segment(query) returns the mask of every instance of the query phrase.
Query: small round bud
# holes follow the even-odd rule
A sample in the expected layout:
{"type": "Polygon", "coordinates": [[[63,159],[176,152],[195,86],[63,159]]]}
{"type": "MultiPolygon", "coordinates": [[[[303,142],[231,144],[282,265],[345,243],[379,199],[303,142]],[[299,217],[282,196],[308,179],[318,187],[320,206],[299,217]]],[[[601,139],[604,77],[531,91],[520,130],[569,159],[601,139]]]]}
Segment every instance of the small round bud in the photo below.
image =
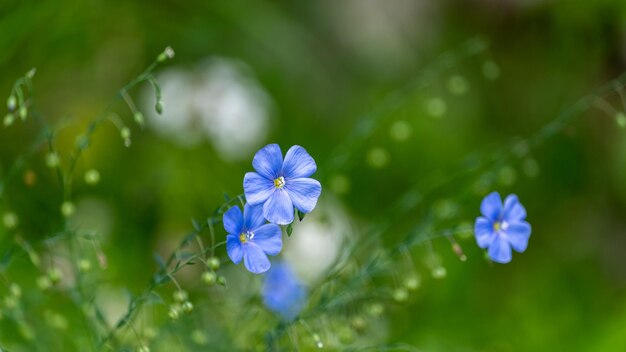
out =
{"type": "Polygon", "coordinates": [[[54,168],[58,167],[60,163],[60,159],[58,154],[55,152],[48,152],[50,153],[46,154],[45,160],[46,164],[49,168],[54,168]]]}
{"type": "Polygon", "coordinates": [[[187,301],[182,304],[182,310],[186,313],[188,314],[192,312],[194,307],[192,303],[189,301],[187,301]]]}
{"type": "Polygon", "coordinates": [[[4,126],[8,126],[7,127],[13,124],[15,120],[15,116],[11,113],[9,113],[4,117],[3,122],[4,126]]]}
{"type": "Polygon", "coordinates": [[[13,111],[16,107],[17,103],[16,97],[13,95],[11,95],[7,100],[7,107],[9,111],[13,111]]]}
{"type": "Polygon", "coordinates": [[[441,266],[437,266],[439,267],[436,267],[432,270],[431,275],[436,279],[441,279],[445,278],[447,274],[447,270],[443,267],[441,266]]]}
{"type": "Polygon", "coordinates": [[[131,136],[131,132],[129,128],[128,127],[124,127],[120,130],[120,134],[123,139],[129,139],[131,136]]]}
{"type": "Polygon", "coordinates": [[[21,106],[19,109],[18,114],[21,120],[25,120],[28,114],[28,110],[25,106],[21,106]]]}
{"type": "Polygon", "coordinates": [[[227,285],[226,278],[222,276],[219,276],[217,280],[217,283],[222,286],[226,286],[227,285]]]}
{"type": "Polygon", "coordinates": [[[16,283],[12,283],[9,288],[11,295],[17,298],[21,297],[22,293],[21,287],[17,284],[16,283]]]}
{"type": "Polygon", "coordinates": [[[138,111],[134,113],[133,117],[136,123],[137,123],[141,126],[145,125],[144,124],[144,117],[142,113],[138,111]]]}
{"type": "Polygon", "coordinates": [[[89,185],[96,185],[100,180],[100,173],[95,169],[91,169],[86,172],[84,176],[85,182],[89,185]]]}
{"type": "Polygon", "coordinates": [[[198,345],[205,345],[208,343],[207,338],[203,331],[199,329],[195,329],[192,333],[191,337],[194,343],[196,343],[198,345]]]}
{"type": "Polygon", "coordinates": [[[177,305],[172,305],[169,310],[169,312],[168,314],[171,319],[176,320],[179,318],[180,314],[180,307],[177,305]]]}
{"type": "Polygon", "coordinates": [[[16,227],[19,223],[19,219],[15,213],[11,212],[8,212],[3,215],[2,220],[4,227],[8,229],[12,229],[16,227]]]}
{"type": "Polygon", "coordinates": [[[220,266],[220,262],[219,258],[215,257],[211,257],[207,262],[207,265],[213,270],[217,270],[220,266]]]}
{"type": "Polygon", "coordinates": [[[626,114],[625,114],[622,112],[618,112],[615,116],[615,118],[617,125],[621,128],[626,128],[626,114]]]}
{"type": "Polygon", "coordinates": [[[173,299],[177,302],[183,302],[187,300],[188,299],[188,295],[186,291],[182,290],[177,290],[173,295],[173,299]]]}
{"type": "Polygon", "coordinates": [[[75,206],[72,202],[68,201],[66,201],[62,203],[61,208],[61,212],[63,216],[68,217],[72,216],[74,214],[75,210],[75,206]]]}
{"type": "Polygon", "coordinates": [[[367,322],[362,316],[358,315],[354,317],[353,318],[351,322],[352,327],[357,331],[364,331],[367,327],[367,322]]]}
{"type": "Polygon", "coordinates": [[[209,271],[207,271],[202,274],[202,280],[205,284],[210,285],[211,285],[215,284],[217,280],[217,276],[215,272],[209,271]]]}
{"type": "Polygon", "coordinates": [[[49,277],[47,276],[39,276],[41,277],[37,278],[37,286],[43,291],[49,290],[52,285],[52,283],[49,277]]]}
{"type": "Polygon", "coordinates": [[[33,78],[36,73],[36,68],[33,68],[26,73],[26,78],[31,79],[33,78]]]}
{"type": "Polygon", "coordinates": [[[91,261],[90,261],[87,259],[81,259],[78,264],[79,270],[85,273],[90,271],[92,267],[91,261]]]}
{"type": "Polygon", "coordinates": [[[18,304],[18,300],[13,296],[6,296],[4,299],[4,304],[7,309],[12,309],[16,308],[18,304]]]}
{"type": "Polygon", "coordinates": [[[401,287],[403,288],[398,288],[394,290],[393,295],[393,299],[398,302],[405,302],[408,298],[408,292],[405,288],[401,287]]]}
{"type": "Polygon", "coordinates": [[[155,106],[155,110],[159,115],[162,114],[163,110],[163,104],[162,100],[158,99],[155,106]]]}
{"type": "Polygon", "coordinates": [[[313,339],[318,349],[322,349],[324,346],[323,342],[322,342],[320,337],[319,334],[315,333],[312,336],[313,339]]]}
{"type": "Polygon", "coordinates": [[[418,289],[421,284],[421,281],[419,277],[415,275],[414,275],[407,277],[404,282],[404,286],[408,289],[413,291],[417,289],[418,289]]]}
{"type": "Polygon", "coordinates": [[[50,280],[52,284],[57,284],[62,278],[62,273],[58,268],[54,267],[48,270],[48,277],[50,280]]]}
{"type": "Polygon", "coordinates": [[[172,59],[175,55],[175,53],[173,49],[172,48],[168,46],[169,47],[166,47],[164,51],[158,55],[157,60],[160,63],[165,61],[168,59],[172,59]]]}
{"type": "Polygon", "coordinates": [[[372,304],[368,306],[367,311],[368,314],[374,317],[377,317],[383,314],[384,310],[384,308],[382,304],[378,303],[372,303],[372,304]]]}

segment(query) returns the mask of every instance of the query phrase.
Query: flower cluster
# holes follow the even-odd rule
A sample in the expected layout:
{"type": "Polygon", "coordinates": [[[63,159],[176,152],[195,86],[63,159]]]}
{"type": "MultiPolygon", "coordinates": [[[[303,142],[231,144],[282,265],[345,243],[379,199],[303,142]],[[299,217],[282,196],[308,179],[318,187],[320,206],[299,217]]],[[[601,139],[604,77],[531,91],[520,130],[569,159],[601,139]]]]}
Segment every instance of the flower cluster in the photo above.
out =
{"type": "Polygon", "coordinates": [[[243,185],[246,202],[243,213],[238,206],[231,207],[223,216],[224,227],[227,232],[227,254],[236,265],[243,260],[245,266],[250,272],[258,274],[268,271],[271,265],[267,255],[276,255],[282,250],[282,231],[278,225],[288,225],[293,222],[295,209],[304,214],[309,213],[314,209],[321,193],[321,183],[309,177],[317,170],[316,163],[302,146],[293,146],[288,150],[284,158],[280,147],[276,144],[271,144],[264,147],[255,154],[252,164],[256,172],[247,172],[244,178],[243,185]]]}

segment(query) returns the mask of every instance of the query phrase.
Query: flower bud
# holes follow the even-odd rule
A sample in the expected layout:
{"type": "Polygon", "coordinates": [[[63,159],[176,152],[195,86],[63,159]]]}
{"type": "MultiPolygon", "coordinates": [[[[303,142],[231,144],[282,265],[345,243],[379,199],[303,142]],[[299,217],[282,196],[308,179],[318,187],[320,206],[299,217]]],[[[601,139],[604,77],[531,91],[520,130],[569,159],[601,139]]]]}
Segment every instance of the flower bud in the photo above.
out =
{"type": "Polygon", "coordinates": [[[168,315],[172,320],[176,320],[179,318],[180,314],[180,307],[177,305],[172,305],[170,308],[168,315]]]}
{"type": "Polygon", "coordinates": [[[211,285],[215,284],[217,280],[217,276],[215,272],[209,271],[207,271],[202,274],[202,280],[205,284],[210,285],[211,285]]]}
{"type": "Polygon", "coordinates": [[[37,286],[43,291],[49,290],[52,285],[52,283],[49,277],[47,276],[39,276],[41,277],[37,278],[37,286]]]}
{"type": "Polygon", "coordinates": [[[133,117],[136,123],[137,123],[141,126],[145,125],[144,124],[144,117],[142,113],[138,111],[133,114],[133,117]]]}
{"type": "Polygon", "coordinates": [[[59,282],[62,278],[62,274],[60,270],[58,268],[54,267],[48,270],[48,276],[52,284],[55,284],[59,282]]]}
{"type": "Polygon", "coordinates": [[[626,128],[626,114],[625,114],[622,112],[618,112],[615,116],[615,118],[617,125],[621,128],[626,128]]]}
{"type": "Polygon", "coordinates": [[[58,165],[59,167],[60,159],[57,153],[55,152],[50,152],[46,155],[45,159],[46,165],[50,168],[56,168],[58,165]]]}
{"type": "Polygon", "coordinates": [[[169,46],[167,47],[166,47],[164,51],[158,55],[157,60],[160,64],[168,59],[170,59],[174,58],[175,54],[174,50],[169,46]]]}
{"type": "Polygon", "coordinates": [[[25,106],[21,106],[18,111],[18,116],[19,116],[21,120],[25,120],[28,114],[28,110],[25,106]]]}
{"type": "Polygon", "coordinates": [[[8,126],[12,125],[15,120],[15,116],[11,113],[7,113],[9,114],[5,115],[3,122],[4,126],[8,127],[8,126]]]}
{"type": "Polygon", "coordinates": [[[92,267],[91,262],[87,259],[81,259],[78,264],[79,270],[85,273],[90,271],[92,267]]]}
{"type": "Polygon", "coordinates": [[[215,257],[211,257],[207,262],[207,265],[213,270],[217,270],[220,266],[220,262],[219,258],[215,257]]]}
{"type": "Polygon", "coordinates": [[[401,287],[403,288],[398,288],[394,290],[393,295],[393,299],[398,302],[405,302],[408,298],[408,292],[405,288],[401,287]]]}
{"type": "Polygon", "coordinates": [[[158,99],[155,106],[155,110],[159,115],[162,114],[163,110],[163,104],[162,100],[158,99]]]}
{"type": "Polygon", "coordinates": [[[61,212],[64,217],[69,217],[73,215],[75,211],[75,207],[73,203],[69,201],[66,201],[62,203],[61,208],[61,212]]]}
{"type": "Polygon", "coordinates": [[[187,300],[188,299],[188,295],[186,291],[182,290],[177,290],[173,295],[173,299],[177,302],[183,302],[187,300]]]}
{"type": "Polygon", "coordinates": [[[16,107],[17,103],[16,97],[14,95],[10,95],[7,101],[7,107],[9,111],[13,111],[16,107]]]}
{"type": "Polygon", "coordinates": [[[189,301],[187,301],[182,304],[182,310],[186,313],[188,314],[192,312],[194,307],[192,303],[189,301]]]}
{"type": "Polygon", "coordinates": [[[84,177],[85,181],[88,185],[96,185],[100,180],[100,173],[95,169],[91,169],[86,172],[84,177]]]}

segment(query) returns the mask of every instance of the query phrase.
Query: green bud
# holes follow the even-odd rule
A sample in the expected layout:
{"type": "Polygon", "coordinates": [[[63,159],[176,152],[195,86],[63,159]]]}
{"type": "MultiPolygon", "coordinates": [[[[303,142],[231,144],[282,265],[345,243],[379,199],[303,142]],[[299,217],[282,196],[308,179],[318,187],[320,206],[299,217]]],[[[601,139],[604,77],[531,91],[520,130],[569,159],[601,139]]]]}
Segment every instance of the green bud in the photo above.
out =
{"type": "Polygon", "coordinates": [[[159,115],[162,114],[163,110],[163,104],[161,100],[159,99],[156,104],[155,106],[155,110],[159,115]]]}
{"type": "Polygon", "coordinates": [[[66,201],[62,203],[61,208],[61,212],[63,216],[68,217],[72,216],[73,215],[75,211],[75,207],[73,203],[69,201],[66,201]]]}
{"type": "Polygon", "coordinates": [[[418,289],[421,284],[421,281],[419,277],[415,275],[414,275],[407,277],[404,282],[404,286],[408,289],[413,291],[417,289],[418,289]]]}
{"type": "Polygon", "coordinates": [[[39,276],[41,277],[37,278],[37,286],[43,291],[49,290],[52,285],[52,283],[49,277],[47,276],[39,276]]]}
{"type": "Polygon", "coordinates": [[[431,274],[435,279],[442,279],[446,277],[447,275],[447,271],[444,267],[440,266],[433,268],[431,274]]]}
{"type": "Polygon", "coordinates": [[[173,299],[177,302],[183,302],[187,300],[188,299],[188,295],[186,291],[182,290],[177,290],[173,295],[173,299]]]}
{"type": "Polygon", "coordinates": [[[84,176],[85,182],[89,185],[96,185],[100,180],[100,173],[95,169],[91,169],[86,172],[84,176]]]}
{"type": "Polygon", "coordinates": [[[215,272],[207,271],[202,274],[202,280],[205,284],[210,285],[211,285],[215,284],[217,280],[217,276],[215,272]]]}
{"type": "Polygon", "coordinates": [[[50,152],[46,155],[45,159],[46,165],[50,168],[56,168],[58,165],[59,167],[60,159],[57,153],[55,152],[50,152]]]}
{"type": "Polygon", "coordinates": [[[172,59],[175,55],[175,53],[174,51],[170,46],[166,47],[164,51],[157,56],[157,60],[160,64],[168,59],[172,59]]]}
{"type": "Polygon", "coordinates": [[[142,113],[138,111],[134,113],[133,117],[136,122],[141,126],[145,125],[144,124],[144,117],[142,113]]]}
{"type": "Polygon", "coordinates": [[[176,320],[179,318],[180,314],[180,306],[178,305],[172,305],[169,310],[169,314],[168,314],[171,319],[176,320]]]}
{"type": "Polygon", "coordinates": [[[221,276],[219,276],[217,280],[217,283],[220,285],[225,287],[227,284],[225,277],[221,276]]]}
{"type": "Polygon", "coordinates": [[[15,116],[11,113],[7,113],[9,114],[5,115],[3,122],[4,126],[8,126],[12,125],[15,120],[15,116]]]}
{"type": "Polygon", "coordinates": [[[9,288],[11,295],[17,298],[21,297],[22,293],[21,289],[19,285],[15,283],[12,283],[9,288]]]}
{"type": "Polygon", "coordinates": [[[10,95],[7,101],[7,107],[9,111],[13,111],[16,107],[17,103],[16,97],[14,95],[10,95]]]}
{"type": "Polygon", "coordinates": [[[207,265],[213,270],[217,270],[220,266],[220,262],[219,258],[215,257],[211,257],[207,262],[207,265]]]}
{"type": "Polygon", "coordinates": [[[120,130],[120,134],[123,140],[124,139],[129,139],[131,136],[131,132],[129,128],[128,127],[124,127],[120,130]]]}
{"type": "Polygon", "coordinates": [[[28,114],[28,110],[25,106],[21,106],[19,109],[18,114],[21,120],[25,120],[28,114]]]}
{"type": "Polygon", "coordinates": [[[8,229],[12,229],[16,227],[19,223],[19,220],[16,214],[12,212],[8,212],[3,215],[2,220],[4,227],[8,229]]]}
{"type": "Polygon", "coordinates": [[[401,287],[403,288],[398,288],[394,290],[393,295],[393,299],[398,302],[405,302],[408,298],[408,291],[405,289],[407,288],[401,287]]]}
{"type": "Polygon", "coordinates": [[[616,121],[617,125],[621,128],[625,128],[626,126],[626,114],[625,114],[622,112],[618,112],[615,116],[616,121]]]}
{"type": "Polygon", "coordinates": [[[182,304],[182,310],[186,313],[188,314],[192,312],[194,307],[192,303],[189,301],[187,301],[182,304]]]}
{"type": "Polygon", "coordinates": [[[91,262],[87,259],[81,259],[78,264],[80,271],[84,272],[88,272],[91,270],[92,266],[91,262]]]}
{"type": "Polygon", "coordinates": [[[62,278],[62,274],[60,270],[58,268],[54,267],[48,270],[48,276],[52,284],[57,284],[62,278]]]}

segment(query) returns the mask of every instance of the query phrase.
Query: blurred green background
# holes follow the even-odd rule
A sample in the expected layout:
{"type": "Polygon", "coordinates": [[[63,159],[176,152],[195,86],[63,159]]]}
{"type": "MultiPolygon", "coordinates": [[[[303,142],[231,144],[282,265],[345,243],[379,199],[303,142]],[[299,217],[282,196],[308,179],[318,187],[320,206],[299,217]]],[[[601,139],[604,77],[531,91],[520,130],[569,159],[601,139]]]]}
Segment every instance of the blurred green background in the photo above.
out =
{"type": "MultiPolygon", "coordinates": [[[[285,150],[292,144],[304,145],[317,161],[325,197],[337,198],[355,224],[388,218],[395,200],[416,184],[425,204],[401,219],[404,224],[419,223],[436,205],[452,203],[458,210],[454,223],[473,222],[485,191],[497,190],[502,194],[516,193],[526,207],[533,232],[527,251],[506,265],[489,265],[472,239],[460,240],[469,260],[460,262],[444,238],[432,242],[448,274],[444,280],[432,279],[421,259],[427,251],[417,248],[414,258],[425,282],[406,305],[390,308],[386,340],[406,342],[426,351],[626,351],[626,136],[613,117],[624,108],[617,91],[600,107],[591,108],[556,135],[516,161],[462,177],[436,188],[437,179],[459,169],[459,161],[474,151],[481,157],[507,151],[509,141],[524,141],[597,86],[617,76],[626,68],[626,1],[616,0],[579,2],[530,0],[411,1],[407,0],[279,1],[115,1],[3,1],[0,7],[0,93],[7,97],[14,81],[34,66],[38,69],[34,81],[39,108],[49,121],[76,120],[59,132],[57,144],[64,163],[79,131],[108,104],[119,88],[143,70],[168,44],[177,55],[156,72],[163,89],[164,116],[156,117],[148,84],[131,92],[148,123],[144,132],[133,123],[130,111],[121,103],[114,110],[132,130],[132,145],[127,149],[113,123],[102,126],[78,167],[74,198],[83,221],[105,232],[104,249],[109,258],[108,281],[139,291],[154,271],[152,252],[166,252],[190,227],[189,218],[204,218],[223,202],[223,194],[241,194],[243,173],[250,171],[253,153],[264,144],[277,141],[285,150]],[[405,91],[381,115],[371,135],[350,147],[349,162],[325,170],[335,152],[388,96],[416,78],[427,76],[442,54],[477,36],[489,44],[487,49],[434,76],[426,88],[405,91]],[[95,167],[103,178],[97,186],[87,186],[80,176],[95,167]],[[496,176],[487,189],[479,187],[483,176],[496,176]]],[[[59,207],[63,198],[53,173],[45,167],[43,150],[25,162],[37,181],[27,186],[19,174],[2,195],[1,210],[19,215],[21,236],[34,243],[49,236],[61,222],[59,207]]],[[[4,172],[37,134],[33,121],[0,130],[0,164],[4,172]]],[[[381,242],[390,247],[405,236],[401,231],[386,234],[381,242]]]]}

